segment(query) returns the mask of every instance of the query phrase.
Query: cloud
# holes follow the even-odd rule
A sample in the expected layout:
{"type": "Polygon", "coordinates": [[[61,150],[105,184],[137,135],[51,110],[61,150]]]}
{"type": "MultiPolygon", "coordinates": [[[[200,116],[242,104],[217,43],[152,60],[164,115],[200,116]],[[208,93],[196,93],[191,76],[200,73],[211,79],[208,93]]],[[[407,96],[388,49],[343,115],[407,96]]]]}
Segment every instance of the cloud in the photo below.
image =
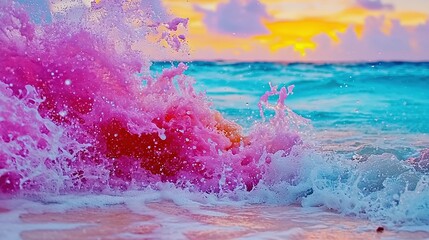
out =
{"type": "Polygon", "coordinates": [[[183,58],[180,60],[199,60],[210,61],[214,60],[237,61],[244,61],[248,62],[259,61],[270,61],[289,62],[293,62],[298,61],[301,55],[290,47],[281,49],[275,52],[270,51],[268,46],[254,44],[252,51],[248,51],[241,49],[235,49],[232,51],[229,49],[219,50],[217,51],[209,47],[206,47],[195,52],[187,58],[183,58]]]}
{"type": "Polygon", "coordinates": [[[426,54],[429,60],[429,20],[425,23],[427,24],[424,24],[417,26],[414,32],[414,38],[412,42],[412,43],[421,53],[426,54]]]}
{"type": "Polygon", "coordinates": [[[429,60],[429,48],[426,47],[429,43],[427,36],[429,36],[429,21],[424,24],[414,28],[408,28],[401,25],[399,21],[395,20],[391,22],[392,26],[389,34],[382,33],[382,29],[384,18],[370,17],[366,19],[364,30],[361,37],[358,37],[353,27],[349,27],[345,33],[339,34],[340,43],[335,43],[326,35],[320,35],[314,38],[317,45],[316,50],[308,52],[307,59],[311,61],[390,61],[394,60],[403,61],[420,61],[429,60]]]}
{"type": "Polygon", "coordinates": [[[386,9],[389,10],[393,10],[394,8],[395,7],[391,4],[385,4],[380,0],[356,0],[357,5],[364,8],[371,10],[382,10],[386,9]]]}
{"type": "MultiPolygon", "coordinates": [[[[280,48],[274,52],[271,45],[264,41],[258,42],[254,42],[250,39],[246,40],[239,38],[235,44],[231,44],[222,49],[215,50],[212,46],[207,45],[191,51],[191,55],[180,59],[187,60],[197,59],[200,60],[211,60],[216,59],[220,60],[265,61],[297,62],[301,61],[310,62],[356,62],[379,61],[429,61],[429,20],[425,23],[418,26],[411,27],[402,25],[400,21],[396,20],[390,21],[390,29],[388,33],[385,33],[386,19],[382,17],[368,17],[365,21],[362,32],[357,34],[354,26],[350,26],[342,33],[337,34],[338,39],[334,41],[330,35],[326,34],[320,34],[311,39],[316,43],[315,49],[306,51],[306,55],[304,57],[291,46],[280,48]]],[[[217,35],[216,42],[231,41],[230,36],[221,36],[217,35]]],[[[176,56],[170,56],[174,59],[176,56]]]]}
{"type": "Polygon", "coordinates": [[[204,22],[208,29],[219,33],[228,34],[233,34],[238,36],[245,37],[264,34],[268,33],[268,31],[262,22],[262,18],[269,18],[269,16],[264,5],[257,0],[231,0],[228,2],[219,4],[215,11],[206,10],[197,5],[194,9],[205,14],[204,18],[204,22]]]}

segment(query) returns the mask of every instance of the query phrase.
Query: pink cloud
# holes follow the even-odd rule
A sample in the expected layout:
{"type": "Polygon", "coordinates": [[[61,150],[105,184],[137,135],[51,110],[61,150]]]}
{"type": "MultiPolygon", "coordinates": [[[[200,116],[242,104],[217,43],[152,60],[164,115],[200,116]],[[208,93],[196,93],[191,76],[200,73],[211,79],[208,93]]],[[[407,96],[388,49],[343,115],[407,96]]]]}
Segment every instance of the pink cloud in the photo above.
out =
{"type": "Polygon", "coordinates": [[[308,52],[306,59],[312,61],[390,61],[394,60],[403,61],[418,61],[429,60],[429,27],[429,21],[423,25],[413,28],[408,28],[401,25],[399,21],[392,21],[392,28],[389,34],[383,33],[381,29],[385,18],[377,18],[371,17],[366,20],[364,31],[361,38],[358,37],[352,26],[345,33],[339,34],[340,43],[334,43],[327,35],[319,35],[314,39],[317,44],[317,48],[313,51],[308,52]]]}
{"type": "Polygon", "coordinates": [[[247,62],[258,61],[272,61],[289,62],[293,62],[298,61],[301,55],[292,48],[283,48],[276,52],[271,52],[268,46],[258,45],[254,45],[251,51],[236,49],[232,51],[228,49],[217,51],[209,47],[193,52],[190,56],[179,58],[184,61],[191,60],[198,60],[209,61],[213,60],[236,61],[243,61],[247,62]]]}
{"type": "Polygon", "coordinates": [[[357,5],[365,8],[371,10],[381,10],[385,9],[392,10],[394,9],[394,6],[391,4],[385,4],[380,0],[356,0],[357,5]]]}
{"type": "Polygon", "coordinates": [[[429,19],[425,24],[417,26],[414,32],[414,41],[412,42],[421,53],[426,54],[426,56],[429,56],[429,19]]]}
{"type": "Polygon", "coordinates": [[[269,18],[269,16],[264,5],[257,0],[231,0],[228,2],[219,4],[215,11],[210,11],[197,6],[195,8],[196,10],[205,13],[204,22],[208,29],[219,33],[228,34],[233,34],[245,37],[255,35],[268,33],[268,31],[262,22],[262,18],[269,18]]]}
{"type": "Polygon", "coordinates": [[[322,34],[312,39],[316,42],[317,46],[314,50],[308,51],[305,57],[302,56],[291,47],[283,48],[275,52],[270,51],[269,46],[256,43],[252,46],[252,50],[248,51],[241,49],[227,49],[220,51],[216,51],[209,46],[203,49],[192,51],[190,56],[182,57],[178,59],[187,60],[225,60],[248,61],[272,61],[295,62],[303,61],[316,62],[342,62],[379,61],[429,61],[429,20],[424,24],[414,27],[403,26],[399,21],[395,20],[391,21],[391,28],[389,33],[387,34],[382,31],[385,20],[384,18],[370,17],[366,19],[364,29],[361,36],[358,36],[353,26],[349,27],[346,32],[338,34],[339,42],[334,42],[328,35],[322,34]]]}

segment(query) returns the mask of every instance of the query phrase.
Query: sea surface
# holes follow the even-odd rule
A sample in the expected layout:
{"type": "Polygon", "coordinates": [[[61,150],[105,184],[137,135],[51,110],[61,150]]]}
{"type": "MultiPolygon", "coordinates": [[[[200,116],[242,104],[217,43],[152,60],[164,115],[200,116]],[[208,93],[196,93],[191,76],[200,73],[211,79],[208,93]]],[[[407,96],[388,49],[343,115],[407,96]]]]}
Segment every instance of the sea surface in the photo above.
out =
{"type": "MultiPolygon", "coordinates": [[[[261,119],[258,108],[259,97],[270,89],[270,84],[280,86],[295,85],[294,94],[288,98],[286,103],[293,111],[310,120],[315,132],[318,133],[318,142],[326,147],[330,146],[336,150],[356,153],[362,150],[376,153],[391,152],[403,160],[428,147],[429,120],[429,62],[380,62],[358,63],[287,63],[265,62],[210,62],[196,61],[187,63],[189,67],[187,74],[195,78],[197,90],[206,92],[214,107],[234,121],[247,128],[261,119]],[[329,134],[335,134],[332,138],[329,134]]],[[[155,72],[177,63],[173,62],[155,62],[151,69],[155,72]]]]}

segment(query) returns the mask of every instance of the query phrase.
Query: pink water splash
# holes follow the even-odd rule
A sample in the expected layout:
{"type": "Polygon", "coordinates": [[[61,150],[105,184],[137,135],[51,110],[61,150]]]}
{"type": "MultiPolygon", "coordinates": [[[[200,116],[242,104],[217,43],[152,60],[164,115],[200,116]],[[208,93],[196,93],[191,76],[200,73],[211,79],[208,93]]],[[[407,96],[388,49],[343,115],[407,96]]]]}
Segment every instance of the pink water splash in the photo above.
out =
{"type": "Polygon", "coordinates": [[[162,36],[161,39],[166,41],[170,47],[176,51],[178,51],[181,49],[182,43],[186,41],[186,36],[182,34],[178,34],[174,33],[179,30],[178,29],[180,24],[186,29],[187,28],[189,19],[187,18],[176,18],[172,20],[171,21],[164,24],[167,28],[170,31],[166,32],[163,32],[161,36],[162,36]]]}
{"type": "Polygon", "coordinates": [[[86,179],[84,175],[78,176],[79,171],[92,165],[95,163],[86,163],[79,157],[79,153],[87,149],[88,145],[77,142],[68,136],[67,129],[55,124],[50,120],[42,117],[39,112],[40,106],[43,100],[39,98],[34,88],[28,85],[25,87],[25,91],[19,98],[15,96],[9,86],[0,82],[0,160],[0,192],[7,193],[15,193],[21,190],[59,193],[61,189],[80,189],[85,183],[86,189],[95,188],[99,185],[106,170],[98,169],[92,173],[100,177],[95,181],[86,179]]]}
{"type": "MultiPolygon", "coordinates": [[[[123,2],[104,1],[103,5],[88,9],[87,19],[94,14],[104,13],[97,22],[92,18],[81,23],[75,23],[59,20],[47,25],[34,25],[23,10],[12,4],[1,5],[0,26],[0,125],[0,192],[4,193],[71,192],[81,191],[88,192],[140,188],[158,182],[171,182],[177,185],[207,192],[231,191],[237,188],[252,189],[258,184],[270,162],[270,155],[279,151],[286,156],[294,146],[301,143],[298,133],[288,125],[289,113],[285,115],[284,101],[293,87],[272,90],[260,99],[267,106],[268,96],[279,95],[279,102],[275,105],[276,115],[270,123],[260,123],[247,137],[243,134],[240,126],[226,119],[218,112],[212,109],[204,94],[196,92],[193,87],[193,80],[183,74],[187,67],[183,62],[176,67],[164,70],[158,77],[152,77],[145,71],[148,67],[144,54],[133,49],[135,24],[129,24],[129,17],[123,2]],[[115,28],[109,27],[113,20],[115,28]],[[125,38],[117,32],[124,32],[125,38]]],[[[188,21],[177,19],[166,25],[174,31],[180,23],[186,26],[188,21]]]]}
{"type": "Polygon", "coordinates": [[[149,26],[151,27],[151,31],[156,34],[160,34],[158,41],[160,43],[164,41],[169,47],[177,52],[177,51],[181,50],[183,44],[186,43],[186,39],[185,35],[180,33],[180,24],[185,31],[188,26],[189,18],[175,18],[167,22],[158,22],[160,21],[152,22],[149,26]]]}
{"type": "Polygon", "coordinates": [[[281,87],[280,91],[277,90],[277,86],[273,86],[270,82],[270,91],[268,91],[262,96],[261,97],[259,102],[258,105],[260,112],[261,117],[262,117],[264,121],[265,119],[263,108],[264,105],[267,108],[275,110],[277,116],[281,118],[284,117],[285,111],[285,101],[288,96],[289,95],[293,94],[294,85],[289,86],[286,91],[285,87],[281,87]],[[271,105],[268,100],[269,98],[270,97],[275,95],[279,95],[279,97],[276,105],[271,105]]]}

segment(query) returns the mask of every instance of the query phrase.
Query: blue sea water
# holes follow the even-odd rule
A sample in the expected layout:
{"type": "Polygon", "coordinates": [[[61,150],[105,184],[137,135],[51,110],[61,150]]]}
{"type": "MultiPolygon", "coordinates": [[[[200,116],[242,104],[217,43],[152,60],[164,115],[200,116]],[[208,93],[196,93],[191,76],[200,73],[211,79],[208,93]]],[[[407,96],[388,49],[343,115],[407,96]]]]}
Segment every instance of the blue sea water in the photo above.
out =
{"type": "MultiPolygon", "coordinates": [[[[369,153],[393,152],[401,159],[411,156],[421,149],[428,147],[429,120],[429,62],[392,62],[315,64],[311,63],[242,62],[208,62],[196,61],[188,63],[189,68],[186,74],[196,79],[196,86],[201,91],[205,91],[213,103],[213,107],[243,126],[248,127],[255,121],[260,120],[258,105],[259,98],[270,88],[269,83],[279,86],[295,85],[294,94],[287,99],[286,103],[293,111],[310,120],[315,131],[321,134],[318,140],[321,144],[329,145],[336,144],[335,149],[341,151],[342,146],[345,151],[353,149],[369,153]],[[336,138],[324,138],[322,133],[327,131],[334,134],[336,138]]],[[[162,69],[178,63],[170,62],[155,62],[152,67],[153,72],[158,72],[162,69]]]]}

